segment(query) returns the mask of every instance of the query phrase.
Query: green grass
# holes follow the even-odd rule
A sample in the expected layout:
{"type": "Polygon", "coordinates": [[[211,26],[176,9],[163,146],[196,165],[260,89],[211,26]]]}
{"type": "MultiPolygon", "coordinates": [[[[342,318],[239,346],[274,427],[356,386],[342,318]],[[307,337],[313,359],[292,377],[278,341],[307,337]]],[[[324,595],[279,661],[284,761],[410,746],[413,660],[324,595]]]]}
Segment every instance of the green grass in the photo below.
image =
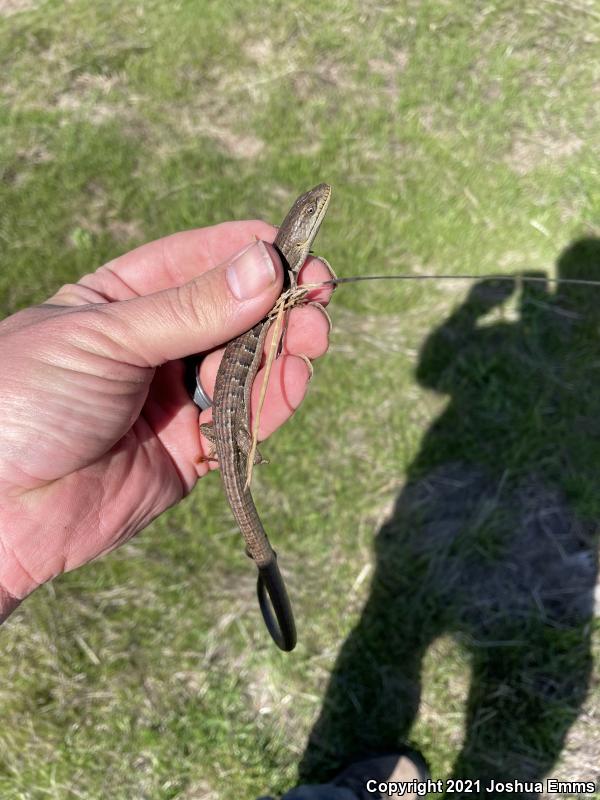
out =
{"type": "MultiPolygon", "coordinates": [[[[598,320],[596,291],[475,290],[458,283],[365,284],[339,288],[331,307],[334,324],[331,353],[318,364],[309,396],[296,418],[262,448],[272,464],[256,474],[255,497],[284,565],[298,620],[299,646],[284,656],[268,641],[255,606],[253,576],[215,476],[203,480],[189,498],[120,551],[36,592],[3,627],[0,654],[0,798],[247,798],[284,791],[301,779],[320,779],[356,751],[410,742],[425,752],[434,778],[462,776],[597,778],[600,756],[599,626],[586,602],[595,584],[600,463],[598,320]]],[[[277,2],[22,2],[0,3],[0,303],[4,315],[44,299],[59,286],[142,242],[185,228],[255,215],[278,223],[297,193],[324,179],[335,187],[331,208],[316,246],[341,275],[407,271],[444,273],[529,272],[600,277],[600,131],[597,59],[600,13],[593,0],[521,4],[513,0],[379,3],[336,0],[277,2]]]]}

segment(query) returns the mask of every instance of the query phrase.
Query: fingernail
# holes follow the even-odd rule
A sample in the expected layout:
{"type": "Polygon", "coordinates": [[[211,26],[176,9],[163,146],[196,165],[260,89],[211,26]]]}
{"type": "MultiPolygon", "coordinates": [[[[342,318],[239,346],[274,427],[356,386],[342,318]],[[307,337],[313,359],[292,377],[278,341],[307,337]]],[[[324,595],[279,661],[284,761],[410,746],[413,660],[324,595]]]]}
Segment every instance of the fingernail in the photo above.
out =
{"type": "Polygon", "coordinates": [[[311,361],[306,355],[302,354],[297,354],[305,363],[308,369],[308,377],[307,381],[309,384],[312,380],[314,373],[314,369],[311,361]]]}
{"type": "Polygon", "coordinates": [[[276,272],[268,250],[263,241],[257,240],[237,254],[227,268],[226,275],[227,281],[231,291],[238,300],[245,300],[257,296],[274,283],[276,278],[276,272]]]}
{"type": "Polygon", "coordinates": [[[317,301],[310,301],[306,304],[314,307],[325,317],[328,324],[328,336],[331,332],[333,327],[331,318],[326,308],[322,304],[317,301]]]}

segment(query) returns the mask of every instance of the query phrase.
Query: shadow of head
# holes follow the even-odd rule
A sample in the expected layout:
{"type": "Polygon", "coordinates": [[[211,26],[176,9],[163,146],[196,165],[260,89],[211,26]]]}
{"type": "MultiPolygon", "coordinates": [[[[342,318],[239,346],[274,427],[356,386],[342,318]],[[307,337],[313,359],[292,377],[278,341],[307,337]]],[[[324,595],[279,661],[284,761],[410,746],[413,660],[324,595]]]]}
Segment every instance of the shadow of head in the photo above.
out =
{"type": "MultiPolygon", "coordinates": [[[[564,279],[595,280],[600,280],[600,239],[592,237],[577,240],[568,246],[559,257],[557,263],[557,277],[564,279]]],[[[569,294],[573,292],[579,300],[587,299],[594,296],[595,291],[589,287],[576,288],[565,286],[561,288],[561,293],[569,294]]]]}

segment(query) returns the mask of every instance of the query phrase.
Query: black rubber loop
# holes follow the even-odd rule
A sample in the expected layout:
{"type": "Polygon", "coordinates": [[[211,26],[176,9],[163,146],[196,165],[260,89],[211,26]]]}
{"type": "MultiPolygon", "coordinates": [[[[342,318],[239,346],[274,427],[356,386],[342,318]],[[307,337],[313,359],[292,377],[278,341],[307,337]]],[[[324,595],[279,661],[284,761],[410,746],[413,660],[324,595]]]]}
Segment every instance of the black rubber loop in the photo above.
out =
{"type": "Polygon", "coordinates": [[[276,557],[270,564],[264,567],[259,567],[258,571],[257,590],[258,601],[266,627],[273,640],[282,651],[290,651],[294,649],[297,639],[293,613],[285,585],[277,564],[276,557]]]}

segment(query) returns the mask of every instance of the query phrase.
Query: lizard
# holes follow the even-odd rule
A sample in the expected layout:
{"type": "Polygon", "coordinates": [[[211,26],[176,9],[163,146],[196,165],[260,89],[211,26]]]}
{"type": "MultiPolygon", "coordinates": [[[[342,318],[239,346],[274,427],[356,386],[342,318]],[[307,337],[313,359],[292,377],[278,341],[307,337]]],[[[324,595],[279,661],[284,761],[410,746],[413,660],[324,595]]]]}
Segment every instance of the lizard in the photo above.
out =
{"type": "MultiPolygon", "coordinates": [[[[251,450],[250,415],[250,401],[253,382],[259,368],[266,336],[272,320],[272,313],[226,346],[216,377],[213,399],[213,421],[200,425],[201,432],[211,443],[217,456],[227,499],[245,541],[247,554],[255,561],[258,570],[257,591],[260,608],[268,631],[279,648],[289,652],[295,647],[297,638],[293,613],[283,578],[280,572],[276,554],[270,543],[257,511],[249,488],[246,484],[246,461],[251,450]]],[[[296,199],[278,231],[273,244],[283,263],[285,274],[284,284],[279,303],[288,300],[286,308],[294,304],[293,293],[296,289],[298,274],[307,257],[327,210],[332,189],[327,183],[321,183],[296,199]]],[[[254,463],[262,463],[262,457],[255,450],[254,463]]]]}

